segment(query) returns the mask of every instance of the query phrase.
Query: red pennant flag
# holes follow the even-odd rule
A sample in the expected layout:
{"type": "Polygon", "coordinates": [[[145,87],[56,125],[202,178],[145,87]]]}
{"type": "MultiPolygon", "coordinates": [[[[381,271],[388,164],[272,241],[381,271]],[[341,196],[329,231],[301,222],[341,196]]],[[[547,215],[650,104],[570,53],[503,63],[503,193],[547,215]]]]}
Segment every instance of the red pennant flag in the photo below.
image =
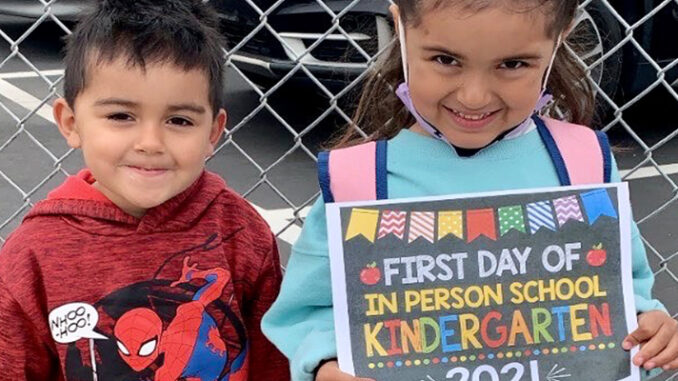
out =
{"type": "Polygon", "coordinates": [[[467,239],[469,243],[482,235],[496,241],[497,237],[494,210],[492,209],[476,209],[476,210],[467,210],[467,226],[468,232],[467,239]]]}

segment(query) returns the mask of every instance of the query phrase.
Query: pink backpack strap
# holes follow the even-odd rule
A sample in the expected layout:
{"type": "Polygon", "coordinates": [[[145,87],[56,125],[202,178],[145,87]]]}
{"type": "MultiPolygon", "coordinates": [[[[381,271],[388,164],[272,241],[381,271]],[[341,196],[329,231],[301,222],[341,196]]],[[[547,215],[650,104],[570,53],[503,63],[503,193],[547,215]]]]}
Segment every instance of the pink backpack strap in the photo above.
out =
{"type": "Polygon", "coordinates": [[[547,118],[535,118],[539,132],[552,158],[562,185],[577,185],[610,182],[611,172],[611,152],[607,136],[602,132],[583,126],[547,118]]]}
{"type": "Polygon", "coordinates": [[[320,153],[318,159],[318,171],[319,181],[325,203],[348,201],[367,201],[387,198],[386,168],[387,142],[383,141],[370,142],[354,146],[320,153]]]}

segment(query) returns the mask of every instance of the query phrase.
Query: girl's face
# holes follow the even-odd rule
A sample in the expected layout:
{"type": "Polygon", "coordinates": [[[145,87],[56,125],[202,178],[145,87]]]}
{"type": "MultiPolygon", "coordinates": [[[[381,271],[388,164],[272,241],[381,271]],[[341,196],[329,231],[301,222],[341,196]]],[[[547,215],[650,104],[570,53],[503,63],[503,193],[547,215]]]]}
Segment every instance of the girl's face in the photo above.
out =
{"type": "MultiPolygon", "coordinates": [[[[409,72],[409,84],[412,100],[417,110],[427,121],[435,126],[456,146],[467,148],[478,148],[487,145],[503,132],[519,124],[531,115],[540,95],[543,77],[555,48],[555,39],[546,35],[547,17],[539,10],[520,13],[498,7],[493,7],[474,13],[462,10],[455,5],[422,12],[418,24],[406,26],[406,41],[409,72]]],[[[419,125],[414,125],[411,130],[427,134],[419,125]]],[[[396,21],[398,16],[398,7],[391,7],[396,21]]]]}

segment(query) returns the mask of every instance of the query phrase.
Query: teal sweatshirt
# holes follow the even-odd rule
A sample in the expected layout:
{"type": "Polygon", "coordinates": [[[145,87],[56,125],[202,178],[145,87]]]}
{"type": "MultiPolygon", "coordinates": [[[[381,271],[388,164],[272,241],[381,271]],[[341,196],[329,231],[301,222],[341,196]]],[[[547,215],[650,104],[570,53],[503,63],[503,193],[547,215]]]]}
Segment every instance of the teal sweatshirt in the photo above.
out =
{"type": "MultiPolygon", "coordinates": [[[[401,198],[559,186],[558,177],[548,152],[536,129],[516,139],[499,141],[483,149],[471,157],[460,157],[444,142],[403,129],[399,134],[388,142],[387,177],[389,198],[401,198]]],[[[320,198],[312,208],[306,220],[300,237],[293,247],[279,297],[262,320],[262,331],[291,361],[292,381],[313,381],[313,372],[323,359],[337,358],[325,213],[325,204],[320,198]]],[[[635,222],[632,227],[632,268],[636,307],[639,312],[666,308],[650,295],[654,280],[635,222]]],[[[613,161],[612,182],[621,181],[616,165],[613,161]]]]}

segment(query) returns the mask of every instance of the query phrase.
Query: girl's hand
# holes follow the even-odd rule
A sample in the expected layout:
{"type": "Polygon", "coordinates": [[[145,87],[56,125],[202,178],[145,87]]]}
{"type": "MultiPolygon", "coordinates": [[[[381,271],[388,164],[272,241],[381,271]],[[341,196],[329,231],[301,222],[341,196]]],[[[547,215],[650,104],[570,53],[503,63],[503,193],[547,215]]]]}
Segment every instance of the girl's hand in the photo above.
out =
{"type": "Polygon", "coordinates": [[[654,310],[640,314],[638,318],[638,328],[624,339],[622,346],[625,350],[629,350],[636,345],[641,344],[641,349],[633,359],[633,363],[638,366],[641,366],[648,370],[657,367],[661,367],[666,370],[678,369],[678,322],[663,311],[654,310]]]}
{"type": "Polygon", "coordinates": [[[315,381],[375,381],[367,378],[361,378],[355,377],[340,371],[337,361],[330,361],[323,364],[319,369],[315,381]]]}

